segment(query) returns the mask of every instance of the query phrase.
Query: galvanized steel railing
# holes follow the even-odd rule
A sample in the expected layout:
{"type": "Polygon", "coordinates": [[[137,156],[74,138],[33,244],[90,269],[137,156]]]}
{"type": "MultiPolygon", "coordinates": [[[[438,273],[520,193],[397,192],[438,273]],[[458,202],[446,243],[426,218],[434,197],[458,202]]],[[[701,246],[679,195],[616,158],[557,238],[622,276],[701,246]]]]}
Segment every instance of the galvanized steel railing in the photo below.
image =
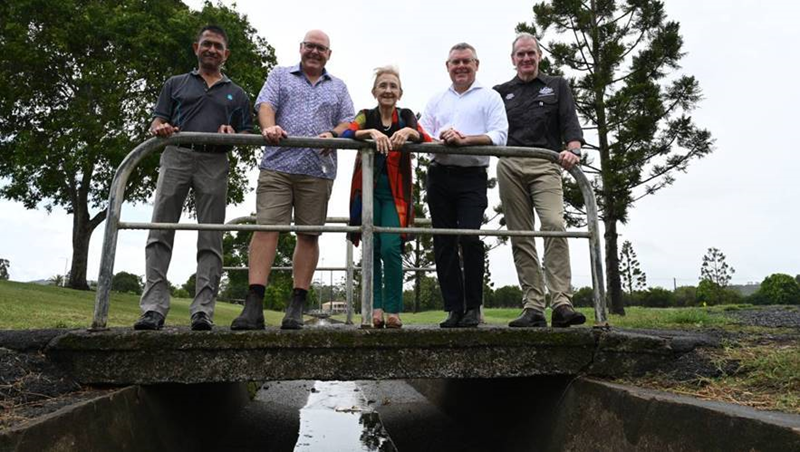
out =
{"type": "MultiPolygon", "coordinates": [[[[128,223],[120,220],[125,188],[131,173],[143,158],[168,146],[190,143],[201,144],[245,146],[264,146],[262,136],[250,134],[225,134],[182,132],[165,139],[152,138],[137,146],[121,163],[115,174],[110,191],[95,305],[92,330],[102,330],[106,328],[118,233],[120,229],[146,229],[297,232],[360,232],[362,236],[362,281],[361,285],[362,327],[371,328],[372,302],[373,237],[375,232],[426,234],[500,236],[572,237],[589,239],[595,319],[597,325],[607,325],[597,207],[592,188],[584,173],[576,166],[569,171],[578,184],[586,205],[588,232],[552,231],[507,231],[378,227],[373,224],[373,165],[374,143],[347,139],[330,139],[291,137],[281,141],[281,146],[304,148],[360,149],[362,161],[362,226],[307,226],[285,225],[220,224],[128,223]]],[[[455,148],[433,143],[403,145],[402,151],[421,153],[488,155],[503,157],[531,157],[557,161],[559,154],[545,149],[514,147],[482,146],[455,148]]],[[[352,275],[348,275],[348,285],[352,291],[352,275]]]]}

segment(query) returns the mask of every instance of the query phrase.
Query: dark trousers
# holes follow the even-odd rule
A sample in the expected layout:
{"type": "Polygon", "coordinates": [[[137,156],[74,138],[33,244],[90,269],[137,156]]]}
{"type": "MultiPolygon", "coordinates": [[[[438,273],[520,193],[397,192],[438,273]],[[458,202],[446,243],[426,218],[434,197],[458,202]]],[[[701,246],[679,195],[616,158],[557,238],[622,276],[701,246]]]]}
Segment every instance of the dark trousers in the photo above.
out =
{"type": "MultiPolygon", "coordinates": [[[[433,228],[462,229],[480,229],[484,212],[488,204],[486,192],[487,188],[487,175],[485,167],[461,167],[432,164],[428,170],[427,196],[433,228]]],[[[446,311],[462,311],[479,307],[482,303],[482,291],[484,271],[484,245],[479,236],[464,236],[434,235],[434,248],[437,273],[446,311]]]]}

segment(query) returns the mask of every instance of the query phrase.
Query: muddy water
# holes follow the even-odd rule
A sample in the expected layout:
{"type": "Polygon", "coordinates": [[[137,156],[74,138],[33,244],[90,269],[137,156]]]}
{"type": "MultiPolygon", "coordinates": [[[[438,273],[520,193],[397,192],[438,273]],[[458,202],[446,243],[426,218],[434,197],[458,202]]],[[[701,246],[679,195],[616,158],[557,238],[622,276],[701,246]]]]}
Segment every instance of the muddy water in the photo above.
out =
{"type": "Polygon", "coordinates": [[[371,409],[355,382],[316,381],[306,404],[300,411],[300,430],[294,452],[331,451],[397,451],[380,421],[378,414],[371,409]]]}

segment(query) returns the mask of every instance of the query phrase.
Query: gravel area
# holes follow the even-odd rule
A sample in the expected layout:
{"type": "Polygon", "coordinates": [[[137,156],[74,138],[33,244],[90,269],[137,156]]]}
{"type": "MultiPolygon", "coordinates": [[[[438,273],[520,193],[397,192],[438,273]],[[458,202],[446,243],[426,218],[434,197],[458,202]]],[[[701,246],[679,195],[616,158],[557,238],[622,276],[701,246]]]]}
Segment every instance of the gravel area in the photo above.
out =
{"type": "Polygon", "coordinates": [[[744,310],[726,312],[726,315],[735,319],[743,325],[776,328],[791,328],[800,330],[800,308],[793,306],[765,306],[762,307],[744,310]]]}

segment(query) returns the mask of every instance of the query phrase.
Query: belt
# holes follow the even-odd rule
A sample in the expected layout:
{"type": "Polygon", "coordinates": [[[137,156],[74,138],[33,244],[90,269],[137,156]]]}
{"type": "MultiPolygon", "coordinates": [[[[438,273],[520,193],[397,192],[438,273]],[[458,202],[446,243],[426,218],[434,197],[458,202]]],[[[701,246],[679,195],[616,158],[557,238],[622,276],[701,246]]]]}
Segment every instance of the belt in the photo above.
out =
{"type": "Polygon", "coordinates": [[[200,144],[190,143],[182,144],[181,147],[192,150],[196,152],[203,153],[226,153],[231,150],[231,146],[222,145],[200,144]]]}
{"type": "Polygon", "coordinates": [[[466,174],[481,173],[485,173],[488,167],[482,166],[468,166],[446,165],[441,164],[436,162],[429,163],[429,167],[433,168],[450,173],[466,174]]]}

